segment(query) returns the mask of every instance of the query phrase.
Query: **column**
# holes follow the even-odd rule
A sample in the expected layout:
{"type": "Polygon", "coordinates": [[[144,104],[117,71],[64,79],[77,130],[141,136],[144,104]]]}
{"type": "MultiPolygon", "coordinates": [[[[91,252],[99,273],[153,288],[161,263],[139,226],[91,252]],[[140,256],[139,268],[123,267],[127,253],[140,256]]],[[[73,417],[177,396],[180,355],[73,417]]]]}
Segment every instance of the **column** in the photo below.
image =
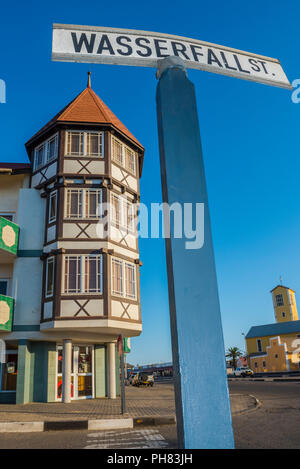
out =
{"type": "Polygon", "coordinates": [[[16,400],[16,404],[24,404],[32,401],[32,395],[33,385],[31,377],[32,371],[31,360],[30,343],[25,339],[20,339],[18,346],[18,368],[17,377],[16,400]]]}
{"type": "Polygon", "coordinates": [[[63,342],[63,357],[62,380],[62,402],[67,403],[71,403],[71,372],[72,366],[71,368],[72,352],[72,340],[66,338],[63,342]]]}
{"type": "Polygon", "coordinates": [[[111,400],[116,398],[116,368],[115,351],[115,347],[116,347],[115,343],[108,343],[107,347],[108,355],[108,396],[111,400]]]}
{"type": "Polygon", "coordinates": [[[166,251],[175,389],[175,394],[179,447],[188,449],[233,448],[234,444],[226,370],[225,355],[214,257],[205,177],[194,85],[187,78],[184,61],[175,56],[157,61],[159,78],[156,97],[163,201],[169,204],[180,203],[184,220],[190,227],[189,231],[196,230],[194,240],[178,236],[171,225],[170,238],[166,238],[166,251]],[[185,204],[192,205],[194,215],[188,219],[185,204]],[[196,207],[200,209],[195,221],[196,207]]]}

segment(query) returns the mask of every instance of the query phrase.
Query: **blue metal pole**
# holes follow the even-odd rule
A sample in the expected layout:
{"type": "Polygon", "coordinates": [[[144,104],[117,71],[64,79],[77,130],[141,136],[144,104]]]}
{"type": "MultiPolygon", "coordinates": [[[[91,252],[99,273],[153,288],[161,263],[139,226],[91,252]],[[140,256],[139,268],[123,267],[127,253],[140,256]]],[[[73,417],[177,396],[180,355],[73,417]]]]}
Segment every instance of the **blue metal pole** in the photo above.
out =
{"type": "Polygon", "coordinates": [[[234,444],[223,337],[214,257],[205,177],[194,86],[187,78],[183,60],[173,57],[169,57],[158,62],[159,81],[156,94],[163,201],[170,205],[176,202],[181,203],[204,204],[204,245],[197,249],[186,249],[186,239],[174,237],[174,227],[171,225],[170,238],[166,238],[166,250],[173,360],[175,380],[175,393],[178,437],[179,447],[188,449],[209,448],[233,448],[234,444]]]}

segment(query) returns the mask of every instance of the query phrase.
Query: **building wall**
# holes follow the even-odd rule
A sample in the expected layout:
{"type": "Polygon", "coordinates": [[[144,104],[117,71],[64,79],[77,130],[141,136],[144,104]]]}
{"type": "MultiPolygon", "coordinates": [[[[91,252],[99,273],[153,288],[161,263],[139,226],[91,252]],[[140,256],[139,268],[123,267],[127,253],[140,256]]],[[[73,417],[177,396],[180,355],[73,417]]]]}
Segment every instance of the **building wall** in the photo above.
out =
{"type": "Polygon", "coordinates": [[[24,174],[11,176],[12,175],[5,175],[1,174],[1,183],[0,192],[1,196],[0,199],[0,212],[14,212],[16,215],[14,222],[18,224],[18,216],[19,190],[22,188],[28,186],[29,182],[29,176],[24,174]]]}
{"type": "Polygon", "coordinates": [[[298,320],[298,315],[294,291],[282,286],[277,286],[272,292],[273,303],[274,307],[275,318],[276,322],[283,322],[295,320],[298,320]],[[284,305],[280,306],[277,306],[276,295],[282,295],[283,299],[284,305]]]}
{"type": "Polygon", "coordinates": [[[262,337],[261,340],[264,345],[263,350],[264,354],[256,355],[257,351],[253,345],[255,339],[247,339],[247,345],[248,355],[250,355],[250,367],[256,372],[260,372],[295,371],[299,371],[300,355],[300,338],[300,334],[295,333],[291,334],[287,334],[276,337],[262,337]]]}

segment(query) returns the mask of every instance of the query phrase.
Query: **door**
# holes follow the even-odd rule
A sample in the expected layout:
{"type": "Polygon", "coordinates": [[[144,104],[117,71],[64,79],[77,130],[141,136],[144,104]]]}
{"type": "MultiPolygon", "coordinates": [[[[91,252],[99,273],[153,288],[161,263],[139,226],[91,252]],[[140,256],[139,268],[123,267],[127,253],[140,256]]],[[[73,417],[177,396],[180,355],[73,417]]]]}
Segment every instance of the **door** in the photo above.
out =
{"type": "MultiPolygon", "coordinates": [[[[93,346],[81,345],[72,347],[71,372],[71,398],[72,400],[93,398],[93,346]]],[[[62,400],[62,381],[63,359],[63,347],[58,345],[57,350],[57,400],[62,400]]]]}
{"type": "Polygon", "coordinates": [[[80,399],[91,398],[93,397],[93,346],[76,346],[74,352],[74,381],[75,385],[74,394],[76,399],[80,399]]]}

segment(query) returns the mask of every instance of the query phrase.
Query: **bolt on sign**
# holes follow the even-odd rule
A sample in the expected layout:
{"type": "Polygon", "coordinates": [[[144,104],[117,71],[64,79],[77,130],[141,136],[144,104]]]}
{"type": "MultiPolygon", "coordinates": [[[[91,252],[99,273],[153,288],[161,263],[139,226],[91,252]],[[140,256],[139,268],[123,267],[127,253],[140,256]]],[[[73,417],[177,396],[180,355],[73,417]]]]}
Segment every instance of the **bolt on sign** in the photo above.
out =
{"type": "Polygon", "coordinates": [[[156,68],[158,60],[171,56],[177,56],[184,60],[186,68],[202,70],[289,89],[292,87],[278,59],[272,58],[198,40],[184,37],[152,32],[102,27],[53,24],[52,60],[63,61],[140,66],[156,68]]]}

